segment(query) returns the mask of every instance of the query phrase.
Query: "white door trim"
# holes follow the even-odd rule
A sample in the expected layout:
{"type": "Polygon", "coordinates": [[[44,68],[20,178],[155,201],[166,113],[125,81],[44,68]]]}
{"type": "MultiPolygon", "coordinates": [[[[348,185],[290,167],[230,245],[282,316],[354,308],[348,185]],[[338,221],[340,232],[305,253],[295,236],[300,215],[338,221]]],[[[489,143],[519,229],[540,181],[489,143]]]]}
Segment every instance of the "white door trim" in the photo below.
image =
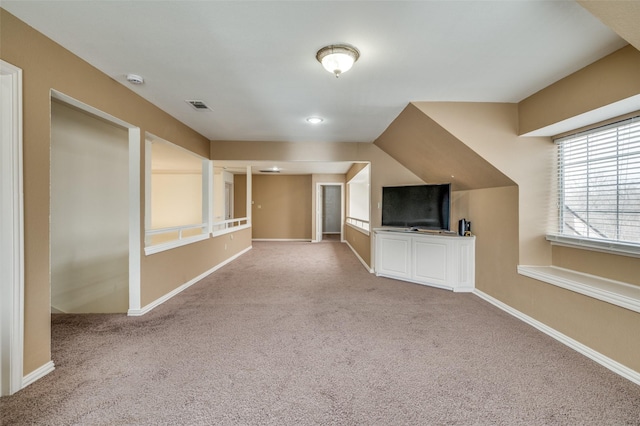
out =
{"type": "Polygon", "coordinates": [[[338,186],[341,188],[340,205],[341,216],[340,227],[340,241],[344,243],[345,208],[345,183],[329,182],[317,182],[316,185],[316,234],[314,242],[318,242],[322,241],[322,236],[323,230],[322,226],[323,214],[323,196],[322,194],[323,186],[338,186]]]}
{"type": "Polygon", "coordinates": [[[128,130],[129,156],[129,260],[129,311],[139,311],[141,307],[140,273],[141,265],[141,240],[142,236],[140,214],[141,187],[140,174],[141,152],[141,133],[140,128],[55,90],[51,89],[51,97],[73,106],[128,130]]]}
{"type": "Polygon", "coordinates": [[[0,395],[10,395],[22,389],[23,383],[24,302],[24,235],[22,162],[22,70],[0,59],[0,89],[1,95],[0,116],[2,121],[1,148],[0,158],[1,166],[1,207],[2,211],[0,247],[0,292],[3,296],[0,300],[0,395]]]}

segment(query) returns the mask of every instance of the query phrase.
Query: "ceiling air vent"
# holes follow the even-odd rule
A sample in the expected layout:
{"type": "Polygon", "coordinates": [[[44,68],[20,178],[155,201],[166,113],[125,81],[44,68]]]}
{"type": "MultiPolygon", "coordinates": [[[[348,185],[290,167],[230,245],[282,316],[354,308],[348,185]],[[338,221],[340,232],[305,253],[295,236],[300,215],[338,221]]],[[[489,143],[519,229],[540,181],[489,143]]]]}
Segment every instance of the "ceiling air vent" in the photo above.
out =
{"type": "Polygon", "coordinates": [[[262,170],[258,170],[262,173],[280,173],[280,170],[276,169],[260,169],[262,170]]]}
{"type": "Polygon", "coordinates": [[[203,101],[199,100],[186,100],[186,102],[190,104],[194,109],[203,111],[206,110],[211,110],[203,101]]]}

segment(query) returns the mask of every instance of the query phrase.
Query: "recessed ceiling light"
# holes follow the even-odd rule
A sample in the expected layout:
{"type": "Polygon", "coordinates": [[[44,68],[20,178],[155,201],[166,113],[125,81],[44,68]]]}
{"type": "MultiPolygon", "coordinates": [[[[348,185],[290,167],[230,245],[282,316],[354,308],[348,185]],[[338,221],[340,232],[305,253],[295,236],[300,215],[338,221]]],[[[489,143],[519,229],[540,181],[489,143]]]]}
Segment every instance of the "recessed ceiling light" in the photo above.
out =
{"type": "Polygon", "coordinates": [[[323,118],[313,116],[315,117],[309,117],[305,120],[308,122],[312,124],[318,124],[323,122],[324,121],[323,118]]]}

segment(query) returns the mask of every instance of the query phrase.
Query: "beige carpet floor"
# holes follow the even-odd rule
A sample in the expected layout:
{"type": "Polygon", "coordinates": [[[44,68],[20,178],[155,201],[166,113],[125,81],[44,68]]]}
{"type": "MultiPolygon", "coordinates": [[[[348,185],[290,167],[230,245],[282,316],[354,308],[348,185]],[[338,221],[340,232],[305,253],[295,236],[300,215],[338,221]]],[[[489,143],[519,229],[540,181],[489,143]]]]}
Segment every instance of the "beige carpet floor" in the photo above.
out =
{"type": "Polygon", "coordinates": [[[13,396],[0,399],[1,425],[640,425],[640,388],[471,294],[460,294],[369,275],[345,244],[278,243],[256,242],[254,249],[144,316],[132,319],[123,315],[54,315],[52,321],[54,372],[13,396]]]}

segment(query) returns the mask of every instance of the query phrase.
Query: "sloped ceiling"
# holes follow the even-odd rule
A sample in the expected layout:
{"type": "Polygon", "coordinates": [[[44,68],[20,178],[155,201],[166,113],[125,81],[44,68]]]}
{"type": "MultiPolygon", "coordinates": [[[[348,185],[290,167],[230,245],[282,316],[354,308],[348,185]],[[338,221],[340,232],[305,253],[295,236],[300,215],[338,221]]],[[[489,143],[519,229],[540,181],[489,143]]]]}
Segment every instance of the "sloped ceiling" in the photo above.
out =
{"type": "Polygon", "coordinates": [[[373,143],[398,161],[427,183],[444,183],[451,182],[453,191],[507,186],[516,185],[513,181],[495,167],[421,111],[414,104],[409,104],[385,131],[373,143]]]}

